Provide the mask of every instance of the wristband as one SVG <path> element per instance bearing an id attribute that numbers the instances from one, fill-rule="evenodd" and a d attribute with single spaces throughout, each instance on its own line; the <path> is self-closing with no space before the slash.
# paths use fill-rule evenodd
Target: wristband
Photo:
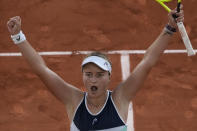
<path id="1" fill-rule="evenodd" d="M 176 32 L 176 28 L 172 27 L 171 26 L 167 24 L 165 27 L 166 32 L 169 34 L 174 34 L 172 33 Z"/>
<path id="2" fill-rule="evenodd" d="M 170 31 L 166 28 L 164 28 L 165 32 L 170 35 L 173 35 L 174 32 Z"/>
<path id="3" fill-rule="evenodd" d="M 11 37 L 13 41 L 15 44 L 19 44 L 26 40 L 26 38 L 22 31 L 19 32 L 19 33 L 15 35 L 11 35 Z"/>

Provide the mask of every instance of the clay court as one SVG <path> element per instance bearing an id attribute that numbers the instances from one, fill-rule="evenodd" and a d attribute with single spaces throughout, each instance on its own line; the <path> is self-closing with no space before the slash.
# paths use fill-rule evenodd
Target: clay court
<path id="1" fill-rule="evenodd" d="M 85 55 L 77 53 L 80 51 L 107 51 L 127 50 L 131 51 L 138 50 L 142 51 L 147 49 L 151 43 L 155 40 L 167 22 L 167 12 L 157 3 L 153 0 L 53 0 L 34 0 L 30 1 L 20 0 L 0 0 L 0 54 L 0 131 L 69 131 L 69 124 L 64 105 L 57 100 L 47 89 L 37 76 L 31 70 L 22 57 L 15 54 L 10 57 L 11 53 L 19 53 L 18 49 L 11 41 L 6 25 L 9 18 L 17 15 L 22 17 L 22 29 L 31 45 L 39 52 L 72 52 L 72 55 L 59 55 L 51 53 L 50 55 L 43 55 L 43 57 L 49 67 L 58 74 L 66 81 L 83 90 L 82 75 L 80 66 L 82 59 Z M 178 53 L 174 52 L 164 54 L 158 63 L 152 70 L 142 88 L 133 101 L 134 119 L 134 123 L 135 131 L 197 131 L 197 56 L 188 57 L 186 53 Z M 183 0 L 185 16 L 185 25 L 192 44 L 195 49 L 197 48 L 197 15 L 196 0 Z M 123 79 L 122 72 L 121 57 L 121 53 L 109 54 L 113 68 L 110 89 L 116 87 Z M 186 50 L 179 33 L 176 33 L 168 48 L 170 50 Z M 143 54 L 133 53 L 125 54 L 129 59 L 131 72 L 138 62 L 143 58 Z M 168 6 L 173 8 L 177 5 L 175 0 Z"/>

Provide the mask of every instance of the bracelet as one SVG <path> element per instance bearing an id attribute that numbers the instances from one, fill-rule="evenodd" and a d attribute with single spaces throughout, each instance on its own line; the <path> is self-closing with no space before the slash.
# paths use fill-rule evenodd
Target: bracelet
<path id="1" fill-rule="evenodd" d="M 174 34 L 172 33 L 176 32 L 176 28 L 172 27 L 171 26 L 167 24 L 165 27 L 165 31 L 169 34 Z"/>
<path id="2" fill-rule="evenodd" d="M 19 33 L 15 35 L 11 35 L 11 37 L 13 41 L 15 44 L 19 44 L 26 40 L 26 38 L 22 31 L 19 32 Z"/>

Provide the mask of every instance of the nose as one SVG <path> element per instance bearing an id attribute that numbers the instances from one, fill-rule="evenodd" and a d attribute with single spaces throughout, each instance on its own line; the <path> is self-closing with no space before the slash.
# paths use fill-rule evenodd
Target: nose
<path id="1" fill-rule="evenodd" d="M 96 83 L 97 82 L 97 78 L 94 76 L 90 78 L 90 80 L 92 83 Z"/>

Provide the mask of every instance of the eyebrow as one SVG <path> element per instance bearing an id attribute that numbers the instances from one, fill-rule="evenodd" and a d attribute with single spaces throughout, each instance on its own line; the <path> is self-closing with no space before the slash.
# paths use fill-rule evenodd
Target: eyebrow
<path id="1" fill-rule="evenodd" d="M 98 73 L 106 73 L 103 71 L 101 72 L 95 72 Z M 83 72 L 86 73 L 93 73 L 91 72 Z"/>
<path id="2" fill-rule="evenodd" d="M 106 73 L 104 71 L 102 72 L 96 72 L 100 74 Z"/>
<path id="3" fill-rule="evenodd" d="M 93 73 L 91 72 L 83 72 L 86 73 Z"/>

